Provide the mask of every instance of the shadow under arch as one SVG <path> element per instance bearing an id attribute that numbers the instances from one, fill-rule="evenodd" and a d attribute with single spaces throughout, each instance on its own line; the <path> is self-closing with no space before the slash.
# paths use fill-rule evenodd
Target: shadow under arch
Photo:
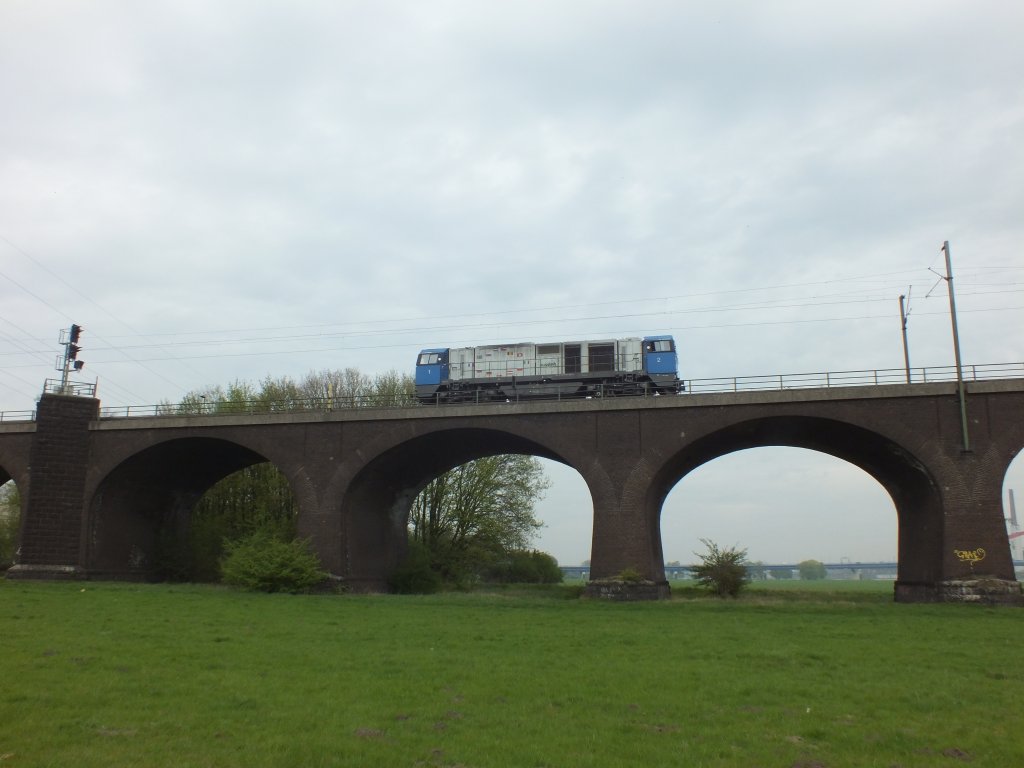
<path id="1" fill-rule="evenodd" d="M 9 452 L 0 449 L 0 487 L 13 480 L 21 492 L 24 498 L 28 488 L 29 473 L 28 446 L 26 442 L 22 451 L 13 450 Z"/>
<path id="2" fill-rule="evenodd" d="M 22 491 L 23 487 L 19 482 L 19 480 L 0 463 L 0 488 L 4 488 L 10 481 L 19 493 L 23 504 L 25 495 Z M 23 514 L 25 510 L 21 510 Z"/>
<path id="3" fill-rule="evenodd" d="M 808 449 L 828 454 L 857 466 L 876 480 L 885 490 L 893 501 L 898 516 L 898 569 L 897 584 L 928 584 L 940 580 L 942 563 L 942 507 L 940 490 L 925 466 L 907 449 L 881 434 L 844 422 L 816 417 L 785 416 L 754 419 L 734 424 L 697 439 L 669 458 L 656 474 L 649 490 L 645 511 L 657 535 L 657 563 L 662 561 L 660 526 L 661 509 L 667 496 L 674 486 L 697 467 L 724 455 L 752 448 L 778 446 Z"/>
<path id="4" fill-rule="evenodd" d="M 177 438 L 149 447 L 121 462 L 99 484 L 91 500 L 85 522 L 85 547 L 84 566 L 90 576 L 119 579 L 145 579 L 154 577 L 155 556 L 162 535 L 187 536 L 190 514 L 197 501 L 216 483 L 231 474 L 252 465 L 267 462 L 267 457 L 236 443 L 217 438 Z"/>
<path id="5" fill-rule="evenodd" d="M 389 577 L 408 554 L 408 519 L 413 500 L 427 484 L 442 473 L 473 460 L 497 455 L 512 454 L 538 456 L 571 466 L 569 462 L 547 447 L 531 439 L 499 430 L 472 428 L 455 428 L 419 436 L 386 450 L 363 467 L 352 480 L 342 500 L 342 518 L 344 522 L 347 557 L 347 583 L 352 591 L 387 591 Z"/>
<path id="6" fill-rule="evenodd" d="M 14 476 L 5 469 L 3 465 L 0 465 L 0 489 L 3 489 L 9 481 L 17 491 L 22 502 L 23 507 L 26 495 L 20 491 L 22 491 L 22 487 Z M 22 514 L 25 512 L 23 508 L 18 511 Z"/>

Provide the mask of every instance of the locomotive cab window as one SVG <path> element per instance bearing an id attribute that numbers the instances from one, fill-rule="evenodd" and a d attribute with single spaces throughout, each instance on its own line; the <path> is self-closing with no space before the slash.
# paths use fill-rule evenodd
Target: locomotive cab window
<path id="1" fill-rule="evenodd" d="M 437 364 L 440 362 L 441 356 L 439 353 L 424 353 L 419 356 L 418 365 L 426 365 Z"/>
<path id="2" fill-rule="evenodd" d="M 656 340 L 648 341 L 645 346 L 648 352 L 672 352 L 672 341 L 666 339 L 664 340 Z"/>

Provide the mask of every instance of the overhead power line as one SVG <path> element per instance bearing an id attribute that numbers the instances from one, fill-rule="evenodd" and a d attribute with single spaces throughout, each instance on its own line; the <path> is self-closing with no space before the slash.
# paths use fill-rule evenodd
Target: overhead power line
<path id="1" fill-rule="evenodd" d="M 226 352 L 222 351 L 210 354 L 195 354 L 180 358 L 190 360 L 297 355 L 372 349 L 409 348 L 409 343 L 393 343 L 377 342 L 314 347 L 277 349 L 261 349 L 256 351 Z M 763 320 L 744 322 L 675 326 L 673 330 L 682 331 L 771 326 L 801 325 L 872 320 L 891 320 L 890 313 L 850 317 L 802 318 L 783 320 Z M 632 329 L 617 328 L 613 330 L 594 330 L 589 335 L 593 338 L 609 337 L 616 335 L 647 333 L 648 328 Z M 470 338 L 459 336 L 459 343 L 465 344 L 480 343 L 496 343 L 494 337 Z M 564 334 L 545 333 L 534 336 L 532 341 L 540 341 L 563 338 Z M 972 312 L 1003 311 L 1024 311 L 1024 306 L 1004 308 L 1000 310 L 960 310 L 960 314 Z M 107 360 L 102 362 L 107 365 L 130 364 L 132 360 Z M 946 315 L 943 311 L 919 312 L 916 315 Z M 144 358 L 146 362 L 160 361 L 165 358 Z M 423 346 L 429 346 L 431 341 L 422 341 Z M 30 367 L 25 364 L 5 367 Z M 480 329 L 473 326 L 473 332 Z M 463 326 L 462 331 L 468 330 Z"/>
<path id="2" fill-rule="evenodd" d="M 145 341 L 144 336 L 123 320 L 112 313 L 90 297 L 80 291 L 77 287 L 66 280 L 1 233 L 0 240 L 86 301 Z M 22 285 L 6 274 L 0 273 L 5 278 L 22 290 L 54 311 L 66 320 L 71 320 L 71 318 L 45 300 Z M 136 361 L 147 371 L 175 387 L 182 388 L 181 386 L 157 371 L 147 366 L 142 365 L 143 361 Z M 95 334 L 95 338 L 108 344 L 112 344 L 100 335 Z"/>
<path id="3" fill-rule="evenodd" d="M 554 318 L 520 319 L 512 323 L 518 327 L 600 321 L 663 317 L 696 314 L 747 312 L 760 310 L 801 309 L 812 307 L 852 305 L 889 302 L 890 297 L 866 297 L 834 301 L 806 301 L 782 303 L 786 300 L 743 303 L 723 306 L 682 309 L 666 309 L 642 312 L 600 315 L 566 316 Z M 461 322 L 453 325 L 419 325 L 395 328 L 338 330 L 330 333 L 289 334 L 285 335 L 260 335 L 231 338 L 189 340 L 161 342 L 160 348 L 230 345 L 249 343 L 279 343 L 301 341 L 320 338 L 353 338 L 408 334 L 423 334 L 462 330 L 466 324 Z M 133 361 L 127 350 L 151 348 L 152 344 L 136 345 L 91 346 L 94 351 L 120 351 Z M 961 296 L 974 296 L 1019 293 L 1024 293 L 1022 289 L 962 293 Z M 487 323 L 473 323 L 474 328 L 505 327 L 509 325 L 508 321 Z M 183 335 L 209 335 L 209 331 L 194 331 Z M 184 360 L 189 358 L 169 355 L 160 359 Z M 344 328 L 343 325 L 325 325 L 313 327 L 332 328 Z M 1000 308 L 985 308 L 977 311 L 996 311 Z M 0 355 L 12 355 L 18 352 L 0 352 Z"/>

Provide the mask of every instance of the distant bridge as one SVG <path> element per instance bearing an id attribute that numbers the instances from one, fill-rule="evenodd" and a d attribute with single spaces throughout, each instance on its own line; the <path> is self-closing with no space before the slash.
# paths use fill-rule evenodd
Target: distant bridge
<path id="1" fill-rule="evenodd" d="M 824 563 L 824 568 L 830 573 L 847 571 L 854 572 L 876 572 L 897 574 L 898 562 L 851 562 L 845 561 L 838 563 Z M 768 564 L 758 563 L 749 565 L 755 571 L 772 573 L 779 572 L 799 573 L 800 568 L 799 564 Z M 689 579 L 697 564 L 682 566 L 665 565 L 664 569 L 666 577 L 670 580 Z M 579 565 L 575 566 L 559 566 L 565 577 L 575 579 L 584 579 L 589 578 L 591 568 L 587 566 Z M 1024 560 L 1013 560 L 1014 569 L 1024 569 Z"/>
<path id="2" fill-rule="evenodd" d="M 898 562 L 871 563 L 849 562 L 840 563 L 825 563 L 824 566 L 827 571 L 847 570 L 852 571 L 878 571 L 896 573 L 898 568 Z M 774 564 L 750 563 L 749 567 L 757 571 L 770 572 L 799 572 L 799 564 Z M 666 577 L 671 580 L 689 578 L 697 564 L 682 566 L 665 565 L 664 569 Z M 590 566 L 560 566 L 561 570 L 566 577 L 577 579 L 589 577 Z"/>

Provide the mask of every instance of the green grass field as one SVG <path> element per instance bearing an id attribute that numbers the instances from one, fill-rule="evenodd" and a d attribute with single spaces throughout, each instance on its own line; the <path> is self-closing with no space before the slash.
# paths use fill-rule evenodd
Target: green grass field
<path id="1" fill-rule="evenodd" d="M 894 605 L 890 583 L 852 582 L 756 587 L 740 601 L 715 601 L 675 583 L 676 599 L 660 603 L 616 604 L 572 599 L 573 588 L 427 596 L 295 596 L 251 594 L 204 586 L 0 582 L 0 768 L 38 766 L 553 766 L 787 766 L 1014 766 L 1024 764 L 1022 611 L 974 606 Z"/>

